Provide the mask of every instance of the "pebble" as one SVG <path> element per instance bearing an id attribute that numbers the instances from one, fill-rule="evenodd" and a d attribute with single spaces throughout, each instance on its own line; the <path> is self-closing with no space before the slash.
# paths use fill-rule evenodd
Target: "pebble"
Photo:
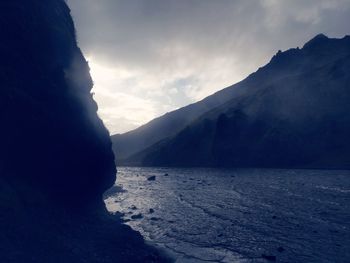
<path id="1" fill-rule="evenodd" d="M 142 219 L 143 217 L 143 215 L 141 214 L 135 214 L 137 215 L 133 215 L 132 214 L 131 219 Z"/>
<path id="2" fill-rule="evenodd" d="M 262 258 L 263 258 L 269 261 L 274 261 L 275 263 L 276 259 L 276 256 L 270 255 L 262 254 Z"/>
<path id="3" fill-rule="evenodd" d="M 286 250 L 282 247 L 278 247 L 277 251 L 280 252 L 280 253 L 285 251 Z"/>

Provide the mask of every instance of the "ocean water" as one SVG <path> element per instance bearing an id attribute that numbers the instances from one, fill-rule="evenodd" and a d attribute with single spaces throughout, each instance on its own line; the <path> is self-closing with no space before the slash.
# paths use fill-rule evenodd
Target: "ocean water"
<path id="1" fill-rule="evenodd" d="M 156 168 L 119 168 L 116 185 L 108 192 L 105 201 L 109 211 L 121 213 L 125 223 L 141 233 L 146 240 L 163 248 L 178 262 L 309 262 L 327 262 L 332 263 L 341 262 L 350 263 L 350 171 L 296 170 L 244 169 L 231 170 L 219 169 L 178 169 Z"/>

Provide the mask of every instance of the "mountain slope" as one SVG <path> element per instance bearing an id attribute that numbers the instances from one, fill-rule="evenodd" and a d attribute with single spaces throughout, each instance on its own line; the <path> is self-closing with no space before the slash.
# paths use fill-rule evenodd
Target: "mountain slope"
<path id="1" fill-rule="evenodd" d="M 196 103 L 194 103 L 179 109 L 165 114 L 134 130 L 123 134 L 117 134 L 112 136 L 113 148 L 117 160 L 120 161 L 124 160 L 136 153 L 141 151 L 167 137 L 176 135 L 180 131 L 196 119 L 208 111 L 230 100 L 231 98 L 239 96 L 247 91 L 243 87 L 246 85 L 254 85 L 254 79 L 249 77 L 241 82 L 224 89 Z"/>
<path id="2" fill-rule="evenodd" d="M 350 107 L 348 102 L 350 98 L 350 36 L 339 39 L 330 39 L 323 35 L 319 35 L 304 45 L 302 49 L 291 49 L 285 52 L 278 52 L 267 65 L 259 70 L 237 85 L 243 90 L 239 95 L 235 95 L 228 101 L 203 114 L 183 129 L 176 135 L 164 139 L 127 159 L 124 164 L 131 165 L 164 166 L 228 166 L 251 167 L 330 167 L 335 168 L 350 167 L 350 140 L 346 134 L 350 134 Z"/>

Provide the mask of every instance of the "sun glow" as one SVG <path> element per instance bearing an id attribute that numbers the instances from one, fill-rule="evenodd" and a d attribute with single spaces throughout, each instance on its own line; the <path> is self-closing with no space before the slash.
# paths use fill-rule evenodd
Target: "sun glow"
<path id="1" fill-rule="evenodd" d="M 152 119 L 156 116 L 155 107 L 152 102 L 131 92 L 133 84 L 133 74 L 125 69 L 107 66 L 97 62 L 92 56 L 87 58 L 90 67 L 90 71 L 94 84 L 92 91 L 95 99 L 99 106 L 98 114 L 112 134 L 118 133 L 122 133 L 135 128 L 143 124 Z"/>
<path id="2" fill-rule="evenodd" d="M 90 67 L 90 72 L 93 78 L 97 81 L 103 81 L 101 80 L 108 81 L 112 81 L 116 79 L 116 78 L 120 79 L 121 78 L 127 78 L 132 77 L 132 75 L 129 71 L 121 69 L 122 68 L 115 68 L 108 66 L 103 65 L 91 58 L 88 58 L 88 62 Z"/>

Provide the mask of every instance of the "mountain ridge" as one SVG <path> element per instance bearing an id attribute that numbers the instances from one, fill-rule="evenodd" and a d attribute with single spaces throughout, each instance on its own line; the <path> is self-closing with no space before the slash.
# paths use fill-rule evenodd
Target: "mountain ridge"
<path id="1" fill-rule="evenodd" d="M 313 87 L 318 80 L 308 81 L 308 73 L 311 77 L 318 74 L 318 77 L 325 76 L 327 77 L 326 81 L 333 85 L 336 81 L 332 80 L 333 76 L 330 76 L 328 70 L 339 75 L 348 73 L 345 68 L 341 66 L 341 63 L 348 63 L 349 57 L 350 37 L 346 36 L 340 39 L 329 38 L 320 34 L 306 43 L 302 49 L 296 48 L 289 49 L 283 52 L 279 51 L 276 55 L 271 58 L 270 62 L 263 67 L 259 68 L 256 72 L 251 74 L 243 81 L 232 86 L 240 85 L 244 87 L 244 91 L 240 94 L 247 100 L 249 96 L 256 97 L 248 103 L 258 108 L 259 96 L 267 96 L 263 95 L 254 95 L 255 89 L 262 94 L 272 87 L 277 90 L 270 98 L 281 99 L 287 96 L 292 96 L 293 100 L 284 100 L 285 105 L 292 102 L 296 105 L 303 106 L 306 110 L 304 101 L 308 97 L 312 103 L 317 104 L 317 100 L 311 98 L 320 92 Z M 127 165 L 158 165 L 154 159 L 151 163 L 139 160 L 145 153 L 155 151 L 156 147 L 149 147 L 152 149 L 147 149 L 135 154 L 126 161 L 121 163 Z M 302 88 L 295 87 L 294 90 L 297 91 L 293 96 L 293 89 L 283 88 L 287 83 L 299 81 Z M 285 115 L 297 120 L 297 114 L 293 114 L 289 108 L 281 107 Z M 245 106 L 246 110 L 256 114 L 256 109 L 251 106 Z M 300 111 L 300 114 L 311 115 L 306 111 L 302 113 L 298 107 L 293 106 L 294 111 Z M 331 103 L 320 94 L 319 99 L 326 103 Z M 216 166 L 217 164 L 201 162 L 201 165 L 206 164 L 210 166 Z M 308 87 L 302 85 L 302 78 L 306 79 L 305 83 L 308 83 Z M 235 95 L 232 100 L 239 101 L 240 96 Z M 270 107 L 265 107 L 261 110 L 266 111 L 274 105 L 270 103 Z M 172 136 L 160 140 L 164 145 L 164 139 L 169 141 Z M 205 118 L 209 116 L 206 112 L 202 116 L 197 118 Z M 278 98 L 275 95 L 283 91 L 284 93 Z M 165 162 L 160 165 L 166 165 L 174 166 Z M 325 92 L 330 92 L 325 88 L 320 91 Z M 282 87 L 279 92 L 277 84 Z M 216 106 L 210 110 L 218 110 Z M 348 94 L 346 88 L 343 94 Z M 299 164 L 304 167 L 308 165 L 303 164 Z M 299 165 L 291 165 L 289 166 L 295 167 Z M 217 107 L 224 105 L 224 102 Z M 281 82 L 285 78 L 285 83 Z M 268 102 L 268 97 L 264 99 Z M 229 100 L 225 103 L 230 104 Z M 325 111 L 321 108 L 320 112 Z M 181 150 L 178 154 L 182 155 Z M 318 85 L 323 87 L 322 84 Z"/>

